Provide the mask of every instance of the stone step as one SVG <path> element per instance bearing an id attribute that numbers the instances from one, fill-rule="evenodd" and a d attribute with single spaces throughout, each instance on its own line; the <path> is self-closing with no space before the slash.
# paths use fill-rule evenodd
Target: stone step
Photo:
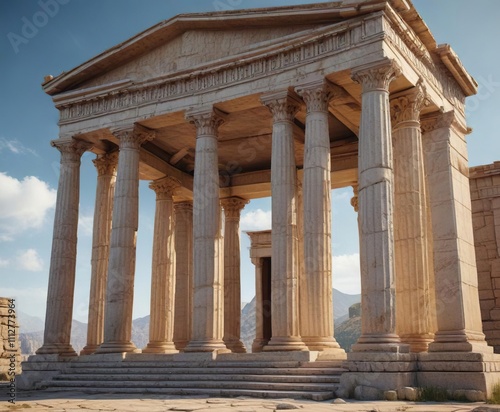
<path id="1" fill-rule="evenodd" d="M 75 368 L 97 368 L 105 366 L 116 366 L 132 368 L 201 368 L 249 368 L 256 369 L 291 368 L 300 368 L 302 363 L 293 361 L 287 362 L 221 362 L 217 361 L 207 362 L 172 361 L 160 362 L 143 361 L 99 362 L 89 362 L 91 361 L 77 362 L 71 362 L 70 367 Z M 315 363 L 310 363 L 310 367 L 315 368 Z"/>
<path id="2" fill-rule="evenodd" d="M 40 388 L 64 388 L 98 388 L 111 390 L 118 389 L 133 388 L 147 390 L 157 388 L 178 388 L 183 389 L 187 388 L 206 389 L 232 389 L 258 391 L 266 390 L 295 392 L 293 391 L 308 392 L 324 392 L 333 391 L 337 385 L 330 383 L 323 384 L 317 383 L 303 383 L 257 382 L 223 381 L 191 381 L 187 382 L 181 381 L 141 381 L 137 380 L 129 381 L 102 381 L 97 379 L 92 381 L 73 380 L 69 381 L 64 380 L 50 381 L 44 381 L 40 384 Z"/>
<path id="3" fill-rule="evenodd" d="M 214 368 L 207 368 L 167 367 L 133 367 L 122 365 L 104 365 L 99 366 L 97 365 L 93 367 L 77 367 L 71 366 L 66 369 L 65 373 L 74 374 L 88 374 L 93 375 L 97 373 L 104 374 L 156 374 L 188 374 L 195 375 L 200 374 L 223 375 L 247 374 L 252 375 L 302 375 L 306 376 L 329 375 L 340 375 L 346 370 L 342 369 L 310 368 Z"/>
<path id="4" fill-rule="evenodd" d="M 92 374 L 64 374 L 53 377 L 55 381 L 115 381 L 118 379 L 121 381 L 153 381 L 157 382 L 164 381 L 207 381 L 226 381 L 229 379 L 234 382 L 247 382 L 294 383 L 304 383 L 308 384 L 323 383 L 339 383 L 340 379 L 340 375 L 320 375 L 316 376 L 302 375 L 239 375 L 234 374 L 230 375 L 210 374 L 181 374 L 176 373 L 164 374 L 145 372 L 141 374 L 120 374 L 118 377 L 117 374 L 104 374 L 97 370 Z"/>
<path id="5" fill-rule="evenodd" d="M 240 389 L 211 389 L 205 388 L 201 389 L 195 388 L 114 388 L 102 388 L 97 386 L 95 387 L 86 387 L 80 391 L 89 394 L 102 394 L 113 393 L 118 394 L 122 393 L 131 394 L 145 394 L 168 395 L 191 396 L 197 396 L 204 395 L 216 397 L 237 397 L 241 396 L 258 398 L 279 399 L 287 398 L 292 399 L 311 399 L 317 401 L 321 401 L 334 398 L 334 393 L 335 387 L 328 391 L 289 391 L 261 390 L 257 391 Z M 51 386 L 46 391 L 56 392 L 71 391 L 75 391 L 75 387 L 57 387 Z"/>

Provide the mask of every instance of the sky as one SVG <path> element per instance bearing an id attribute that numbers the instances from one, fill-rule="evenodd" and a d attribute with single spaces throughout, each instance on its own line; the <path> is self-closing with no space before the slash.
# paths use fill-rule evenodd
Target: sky
<path id="1" fill-rule="evenodd" d="M 70 70 L 98 54 L 161 21 L 182 13 L 313 3 L 318 1 L 266 0 L 108 0 L 1 0 L 0 8 L 0 296 L 15 297 L 18 310 L 44 319 L 47 290 L 55 200 L 59 169 L 59 152 L 50 146 L 50 141 L 58 137 L 58 112 L 41 87 L 44 76 Z M 414 0 L 415 5 L 439 43 L 450 43 L 465 66 L 479 84 L 479 94 L 467 100 L 468 124 L 474 131 L 468 137 L 470 166 L 492 163 L 500 158 L 500 140 L 497 136 L 497 120 L 500 113 L 500 54 L 496 52 L 495 42 L 500 39 L 500 2 L 496 0 L 480 0 L 476 2 L 465 0 Z M 352 188 L 332 191 L 332 239 L 334 287 L 346 293 L 359 293 L 359 253 L 356 215 L 350 204 Z M 73 317 L 82 322 L 87 321 L 90 280 L 91 233 L 95 195 L 96 173 L 92 161 L 94 154 L 86 153 L 82 158 L 78 256 Z M 134 309 L 134 318 L 149 315 L 152 240 L 155 196 L 145 181 L 140 183 L 140 226 L 138 235 Z M 244 231 L 267 229 L 271 226 L 271 199 L 253 200 L 243 211 L 241 223 L 242 301 L 249 302 L 254 296 L 254 268 L 249 259 L 249 240 Z"/>

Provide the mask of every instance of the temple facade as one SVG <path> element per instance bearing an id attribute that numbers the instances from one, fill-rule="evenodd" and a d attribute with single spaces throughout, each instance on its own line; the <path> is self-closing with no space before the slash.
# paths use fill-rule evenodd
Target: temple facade
<path id="1" fill-rule="evenodd" d="M 50 270 L 44 343 L 28 364 L 50 360 L 51 365 L 78 357 L 70 344 L 75 274 L 78 218 L 80 160 L 84 151 L 94 152 L 97 184 L 87 345 L 78 358 L 111 359 L 128 356 L 181 355 L 183 360 L 205 353 L 212 357 L 251 351 L 240 342 L 240 294 L 239 217 L 249 200 L 272 196 L 272 232 L 268 233 L 270 256 L 253 257 L 261 272 L 261 310 L 265 302 L 273 316 L 256 321 L 260 331 L 253 348 L 264 356 L 311 356 L 319 360 L 344 360 L 343 390 L 351 394 L 355 386 L 374 386 L 381 390 L 441 384 L 444 372 L 448 389 L 474 389 L 490 392 L 497 360 L 483 333 L 478 290 L 469 186 L 466 136 L 465 101 L 478 87 L 449 45 L 439 45 L 409 0 L 346 0 L 338 2 L 275 8 L 183 15 L 164 21 L 58 77 L 47 77 L 43 86 L 60 112 L 60 136 L 51 143 L 62 154 Z M 347 356 L 333 337 L 331 241 L 331 211 L 331 188 L 354 187 L 353 204 L 359 214 L 360 260 L 362 292 L 362 336 Z M 139 180 L 147 180 L 156 197 L 152 276 L 150 341 L 146 348 L 137 348 L 131 340 Z"/>

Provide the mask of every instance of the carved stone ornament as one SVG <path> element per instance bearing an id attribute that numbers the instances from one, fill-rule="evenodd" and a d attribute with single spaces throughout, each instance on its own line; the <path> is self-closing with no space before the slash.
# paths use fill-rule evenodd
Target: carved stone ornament
<path id="1" fill-rule="evenodd" d="M 93 146 L 91 143 L 70 138 L 71 139 L 59 139 L 51 141 L 51 145 L 60 151 L 61 155 L 61 163 L 75 163 L 80 162 L 81 157 L 85 151 L 90 150 Z"/>
<path id="2" fill-rule="evenodd" d="M 392 98 L 390 103 L 391 105 L 391 119 L 393 128 L 403 122 L 407 122 L 411 121 L 415 122 L 419 122 L 421 109 L 423 108 L 426 100 L 425 88 L 419 85 L 404 94 L 399 94 Z"/>
<path id="3" fill-rule="evenodd" d="M 202 111 L 190 112 L 186 114 L 186 120 L 195 125 L 197 130 L 197 137 L 202 136 L 218 136 L 218 128 L 224 123 L 225 119 L 224 113 L 214 108 L 210 108 Z"/>
<path id="4" fill-rule="evenodd" d="M 328 107 L 331 100 L 341 97 L 346 96 L 346 92 L 340 87 L 331 83 L 328 80 L 324 79 L 323 80 L 296 88 L 297 93 L 302 97 L 306 104 L 307 112 L 308 114 L 314 112 L 324 112 L 328 111 Z"/>
<path id="5" fill-rule="evenodd" d="M 221 199 L 221 205 L 224 210 L 226 220 L 239 220 L 241 211 L 249 202 L 249 200 L 244 199 L 236 197 Z"/>
<path id="6" fill-rule="evenodd" d="M 116 170 L 118 162 L 118 152 L 113 152 L 111 153 L 107 153 L 103 155 L 98 155 L 93 161 L 94 164 L 98 172 L 98 176 L 108 175 L 112 175 L 116 173 Z"/>
<path id="7" fill-rule="evenodd" d="M 168 176 L 165 177 L 150 183 L 149 187 L 155 191 L 158 200 L 172 199 L 176 191 L 181 185 L 180 181 L 175 178 Z"/>
<path id="8" fill-rule="evenodd" d="M 266 95 L 261 98 L 262 103 L 270 110 L 273 115 L 274 122 L 289 121 L 293 121 L 296 115 L 300 109 L 302 104 L 299 99 L 292 96 L 288 90 L 285 91 L 273 93 Z"/>
<path id="9" fill-rule="evenodd" d="M 367 66 L 362 66 L 352 71 L 352 79 L 356 82 L 362 85 L 363 93 L 374 91 L 388 91 L 390 83 L 401 74 L 401 70 L 395 61 L 388 59 L 377 64 L 371 64 Z"/>
<path id="10" fill-rule="evenodd" d="M 120 141 L 120 149 L 127 148 L 139 149 L 141 145 L 147 141 L 152 141 L 155 137 L 155 132 L 152 130 L 144 128 L 141 126 L 136 125 L 133 129 L 129 129 L 114 131 L 113 133 Z"/>
<path id="11" fill-rule="evenodd" d="M 466 126 L 460 123 L 456 116 L 456 114 L 453 110 L 445 113 L 433 113 L 422 118 L 421 119 L 421 127 L 423 133 L 428 133 L 438 129 L 454 127 L 458 131 L 466 135 L 469 131 Z"/>

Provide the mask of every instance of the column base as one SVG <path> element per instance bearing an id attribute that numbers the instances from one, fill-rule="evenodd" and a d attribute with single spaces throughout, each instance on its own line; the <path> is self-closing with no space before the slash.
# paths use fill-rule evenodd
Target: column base
<path id="1" fill-rule="evenodd" d="M 302 336 L 302 340 L 304 344 L 308 347 L 308 350 L 313 351 L 321 351 L 334 349 L 338 349 L 343 351 L 337 341 L 332 337 L 306 337 Z"/>
<path id="2" fill-rule="evenodd" d="M 458 331 L 451 331 L 437 332 L 435 335 L 435 340 L 429 346 L 428 352 L 466 352 L 487 353 L 485 354 L 493 353 L 493 347 L 488 346 L 483 333 L 467 332 L 463 329 Z"/>
<path id="3" fill-rule="evenodd" d="M 188 345 L 189 341 L 185 340 L 181 341 L 175 341 L 174 343 L 176 348 L 179 352 L 183 352 L 186 346 Z"/>
<path id="4" fill-rule="evenodd" d="M 61 357 L 71 357 L 78 356 L 76 352 L 73 348 L 71 344 L 49 343 L 51 344 L 45 344 L 40 348 L 36 351 L 36 355 L 58 355 Z"/>
<path id="5" fill-rule="evenodd" d="M 242 340 L 236 340 L 228 341 L 224 340 L 226 347 L 234 353 L 247 353 L 247 351 L 244 345 L 241 341 Z"/>
<path id="6" fill-rule="evenodd" d="M 101 345 L 89 344 L 88 344 L 80 351 L 80 355 L 89 355 L 93 354 L 97 351 L 100 346 Z"/>
<path id="7" fill-rule="evenodd" d="M 254 339 L 253 343 L 252 344 L 252 353 L 258 353 L 263 352 L 263 348 L 267 345 L 268 345 L 269 341 L 268 339 Z"/>
<path id="8" fill-rule="evenodd" d="M 427 352 L 430 344 L 434 341 L 434 334 L 408 334 L 401 336 L 401 342 L 410 346 L 410 352 L 417 353 L 423 352 Z"/>
<path id="9" fill-rule="evenodd" d="M 203 352 L 213 352 L 217 351 L 219 353 L 232 353 L 226 346 L 223 341 L 215 341 L 209 340 L 211 341 L 191 341 L 184 349 L 184 353 Z"/>
<path id="10" fill-rule="evenodd" d="M 277 351 L 308 351 L 308 349 L 300 337 L 272 337 L 268 344 L 262 350 L 266 352 Z"/>
<path id="11" fill-rule="evenodd" d="M 171 354 L 180 352 L 176 349 L 174 342 L 149 342 L 147 346 L 147 347 L 142 350 L 142 353 L 159 354 Z"/>
<path id="12" fill-rule="evenodd" d="M 400 337 L 396 334 L 363 334 L 351 348 L 352 352 L 377 352 L 400 353 L 409 353 L 410 350 L 409 345 L 401 343 Z"/>
<path id="13" fill-rule="evenodd" d="M 118 353 L 138 353 L 141 351 L 131 342 L 105 342 L 100 345 L 99 349 L 95 351 L 95 354 Z"/>

